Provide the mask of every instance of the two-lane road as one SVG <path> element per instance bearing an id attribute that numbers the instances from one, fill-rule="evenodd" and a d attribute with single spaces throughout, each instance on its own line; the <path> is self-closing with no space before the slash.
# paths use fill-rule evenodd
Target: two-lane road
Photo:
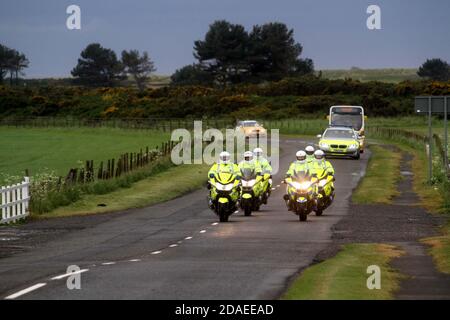
<path id="1" fill-rule="evenodd" d="M 287 210 L 282 199 L 285 189 L 280 183 L 289 164 L 293 160 L 296 151 L 305 146 L 305 142 L 294 139 L 281 140 L 280 172 L 274 177 L 274 190 L 268 204 L 251 217 L 244 217 L 241 213 L 231 216 L 229 223 L 217 223 L 218 219 L 206 206 L 206 190 L 201 190 L 167 202 L 142 209 L 106 216 L 102 222 L 64 234 L 61 238 L 46 243 L 32 250 L 0 260 L 0 298 L 15 294 L 18 299 L 249 299 L 257 298 L 272 299 L 279 297 L 291 277 L 311 263 L 316 254 L 326 247 L 331 240 L 331 228 L 343 215 L 347 214 L 349 198 L 366 167 L 368 155 L 364 154 L 360 160 L 331 160 L 336 170 L 336 198 L 334 203 L 320 218 L 310 214 L 307 222 L 299 222 L 297 216 Z M 51 280 L 56 276 L 64 274 L 68 265 L 76 265 L 88 270 L 81 274 L 81 290 L 67 290 L 65 278 Z"/>

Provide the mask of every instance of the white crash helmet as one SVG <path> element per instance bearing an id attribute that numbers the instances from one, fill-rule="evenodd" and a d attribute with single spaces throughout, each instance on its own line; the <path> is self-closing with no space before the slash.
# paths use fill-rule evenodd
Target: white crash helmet
<path id="1" fill-rule="evenodd" d="M 313 155 L 315 150 L 313 146 L 310 145 L 306 147 L 305 150 L 306 154 L 309 155 Z"/>
<path id="2" fill-rule="evenodd" d="M 257 158 L 263 155 L 263 151 L 262 148 L 258 148 L 260 147 L 256 148 L 253 150 L 253 153 Z"/>
<path id="3" fill-rule="evenodd" d="M 243 157 L 244 155 L 244 160 L 247 162 L 249 162 L 253 160 L 253 153 L 250 151 L 245 151 Z"/>
<path id="4" fill-rule="evenodd" d="M 314 153 L 314 155 L 315 159 L 319 160 L 323 160 L 325 156 L 325 153 L 321 150 L 316 150 Z"/>
<path id="5" fill-rule="evenodd" d="M 306 158 L 306 152 L 302 150 L 301 150 L 296 153 L 296 157 L 298 161 L 304 161 Z"/>
<path id="6" fill-rule="evenodd" d="M 225 152 L 221 152 L 219 156 L 220 163 L 224 164 L 228 164 L 230 163 L 230 159 L 231 157 L 229 152 L 223 151 Z"/>

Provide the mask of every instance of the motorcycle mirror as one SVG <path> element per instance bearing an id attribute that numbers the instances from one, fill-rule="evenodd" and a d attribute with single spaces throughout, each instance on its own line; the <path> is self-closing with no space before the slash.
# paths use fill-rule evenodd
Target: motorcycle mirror
<path id="1" fill-rule="evenodd" d="M 209 174 L 210 179 L 211 178 L 214 178 L 215 174 L 214 176 L 214 173 L 213 173 Z"/>

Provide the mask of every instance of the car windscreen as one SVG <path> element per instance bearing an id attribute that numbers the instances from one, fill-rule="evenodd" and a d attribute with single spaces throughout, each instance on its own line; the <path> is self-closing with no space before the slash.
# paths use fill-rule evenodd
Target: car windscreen
<path id="1" fill-rule="evenodd" d="M 255 127 L 257 124 L 257 122 L 255 121 L 245 121 L 243 124 L 244 127 Z"/>
<path id="2" fill-rule="evenodd" d="M 353 139 L 355 138 L 354 133 L 353 131 L 344 129 L 340 130 L 341 129 L 334 129 L 330 130 L 330 129 L 326 131 L 323 137 L 329 139 Z"/>

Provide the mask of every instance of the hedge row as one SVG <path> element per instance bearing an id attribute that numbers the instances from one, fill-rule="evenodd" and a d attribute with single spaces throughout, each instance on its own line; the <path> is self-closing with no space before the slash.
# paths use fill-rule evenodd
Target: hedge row
<path id="1" fill-rule="evenodd" d="M 424 82 L 404 82 L 397 84 L 374 82 L 364 83 L 352 80 L 328 80 L 315 77 L 308 77 L 283 80 L 259 85 L 246 84 L 229 87 L 223 89 L 198 86 L 174 86 L 155 89 L 148 89 L 142 92 L 126 87 L 92 89 L 79 87 L 43 87 L 29 88 L 0 86 L 0 117 L 67 116 L 89 118 L 115 118 L 174 117 L 178 118 L 191 117 L 196 118 L 203 117 L 231 116 L 235 118 L 251 117 L 256 118 L 281 118 L 326 112 L 332 104 L 349 104 L 364 105 L 369 116 L 379 116 L 406 115 L 413 112 L 412 104 L 414 95 L 426 94 L 441 95 L 450 93 L 450 83 Z"/>

